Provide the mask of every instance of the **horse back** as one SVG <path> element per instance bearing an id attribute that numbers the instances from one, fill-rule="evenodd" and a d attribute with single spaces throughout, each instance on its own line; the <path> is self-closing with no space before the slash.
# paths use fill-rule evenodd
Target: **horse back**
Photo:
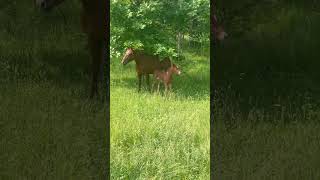
<path id="1" fill-rule="evenodd" d="M 161 66 L 161 69 L 166 70 L 170 67 L 171 67 L 171 60 L 167 57 L 165 58 L 160 62 Z"/>

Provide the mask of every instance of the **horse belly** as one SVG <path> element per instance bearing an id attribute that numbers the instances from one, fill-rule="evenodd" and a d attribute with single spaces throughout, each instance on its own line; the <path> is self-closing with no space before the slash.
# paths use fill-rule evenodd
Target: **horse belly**
<path id="1" fill-rule="evenodd" d="M 145 66 L 141 68 L 142 72 L 145 74 L 154 74 L 154 71 L 158 69 L 154 66 Z"/>
<path id="2" fill-rule="evenodd" d="M 138 61 L 136 61 L 137 65 L 136 68 L 137 66 L 137 71 L 141 72 L 143 74 L 153 74 L 155 70 L 160 69 L 156 67 L 160 66 L 158 65 L 160 64 L 156 61 L 152 59 L 149 59 L 145 57 L 137 57 Z"/>

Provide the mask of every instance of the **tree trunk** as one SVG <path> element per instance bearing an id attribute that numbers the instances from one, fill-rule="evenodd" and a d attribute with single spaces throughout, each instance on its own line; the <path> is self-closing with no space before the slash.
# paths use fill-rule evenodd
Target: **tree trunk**
<path id="1" fill-rule="evenodd" d="M 182 33 L 180 32 L 178 32 L 176 38 L 177 36 L 177 48 L 178 56 L 180 56 L 182 52 Z"/>

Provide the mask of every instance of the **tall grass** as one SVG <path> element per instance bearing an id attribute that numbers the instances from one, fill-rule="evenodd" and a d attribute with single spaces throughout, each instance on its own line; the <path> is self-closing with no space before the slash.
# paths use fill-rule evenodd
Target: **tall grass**
<path id="1" fill-rule="evenodd" d="M 158 94 L 149 92 L 145 89 L 138 93 L 137 90 L 137 81 L 134 62 L 123 67 L 118 59 L 112 59 L 111 66 L 111 84 L 110 88 L 111 94 L 110 115 L 111 121 L 111 174 L 113 179 L 209 179 L 209 163 L 210 159 L 209 154 L 209 124 L 210 110 L 209 106 L 210 102 L 209 91 L 209 57 L 190 53 L 185 53 L 187 60 L 175 63 L 182 69 L 182 76 L 174 76 L 173 88 L 173 92 L 166 95 L 162 93 Z"/>
<path id="2" fill-rule="evenodd" d="M 319 126 L 320 111 L 319 100 L 319 82 L 318 75 L 319 55 L 318 51 L 320 40 L 318 33 L 320 25 L 320 16 L 312 11 L 293 6 L 283 7 L 273 17 L 274 21 L 267 23 L 259 22 L 252 30 L 241 37 L 232 39 L 218 47 L 216 51 L 216 63 L 214 68 L 216 89 L 214 117 L 214 157 L 212 161 L 214 165 L 214 178 L 219 179 L 316 179 L 320 178 L 319 169 Z"/>
<path id="3" fill-rule="evenodd" d="M 105 96 L 101 94 L 100 100 L 90 100 L 86 97 L 89 92 L 89 55 L 84 48 L 86 41 L 85 36 L 81 32 L 79 20 L 79 7 L 77 3 L 70 1 L 48 14 L 44 14 L 37 10 L 32 2 L 1 1 L 0 10 L 1 27 L 0 32 L 0 109 L 0 162 L 0 179 L 102 179 L 106 177 L 106 114 L 106 107 Z M 65 22 L 62 20 L 65 15 Z"/>

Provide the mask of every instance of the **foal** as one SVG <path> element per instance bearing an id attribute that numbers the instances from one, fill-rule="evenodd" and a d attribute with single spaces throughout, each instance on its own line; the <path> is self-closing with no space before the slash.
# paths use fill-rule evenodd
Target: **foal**
<path id="1" fill-rule="evenodd" d="M 172 78 L 173 74 L 175 74 L 180 75 L 181 73 L 180 69 L 174 64 L 170 64 L 172 65 L 165 71 L 157 70 L 154 71 L 154 75 L 156 82 L 157 80 L 158 86 L 158 93 L 159 91 L 161 81 L 163 83 L 165 87 L 165 91 L 169 90 L 168 89 L 168 87 L 170 91 L 172 88 Z"/>

